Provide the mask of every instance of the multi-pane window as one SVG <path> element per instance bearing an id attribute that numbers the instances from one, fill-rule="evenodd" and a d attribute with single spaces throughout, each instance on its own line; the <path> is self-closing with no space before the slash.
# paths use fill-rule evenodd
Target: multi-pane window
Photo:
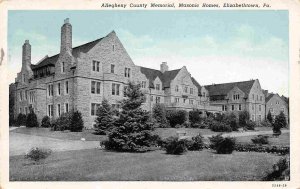
<path id="1" fill-rule="evenodd" d="M 233 100 L 238 100 L 240 98 L 239 94 L 234 94 L 233 96 Z"/>
<path id="2" fill-rule="evenodd" d="M 279 105 L 279 101 L 275 101 L 277 102 L 275 103 Z"/>
<path id="3" fill-rule="evenodd" d="M 227 106 L 226 105 L 222 105 L 222 111 L 227 111 Z"/>
<path id="4" fill-rule="evenodd" d="M 261 105 L 259 105 L 259 111 L 261 111 Z"/>
<path id="5" fill-rule="evenodd" d="M 239 111 L 243 110 L 242 109 L 242 105 L 240 103 L 239 105 Z"/>
<path id="6" fill-rule="evenodd" d="M 175 87 L 175 91 L 178 92 L 179 90 L 179 86 L 177 84 Z"/>
<path id="7" fill-rule="evenodd" d="M 190 99 L 189 102 L 189 104 L 193 104 L 193 100 Z"/>
<path id="8" fill-rule="evenodd" d="M 100 105 L 100 103 L 91 103 L 91 116 L 93 116 L 97 115 L 97 110 L 99 109 Z"/>
<path id="9" fill-rule="evenodd" d="M 61 72 L 64 73 L 65 71 L 65 62 L 62 62 L 61 65 Z"/>
<path id="10" fill-rule="evenodd" d="M 193 88 L 190 88 L 190 94 L 193 94 Z"/>
<path id="11" fill-rule="evenodd" d="M 53 84 L 49 84 L 48 87 L 48 96 L 53 96 Z"/>
<path id="12" fill-rule="evenodd" d="M 129 68 L 125 68 L 125 77 L 129 77 L 128 78 L 130 77 L 130 73 L 131 69 Z"/>
<path id="13" fill-rule="evenodd" d="M 232 105 L 232 112 L 234 109 L 234 105 Z"/>
<path id="14" fill-rule="evenodd" d="M 29 103 L 31 103 L 35 102 L 35 92 L 34 91 L 30 91 L 29 94 Z"/>
<path id="15" fill-rule="evenodd" d="M 120 84 L 112 83 L 112 95 L 120 95 Z"/>
<path id="16" fill-rule="evenodd" d="M 160 103 L 160 97 L 156 97 L 156 103 Z"/>
<path id="17" fill-rule="evenodd" d="M 100 62 L 98 61 L 93 60 L 92 63 L 92 71 L 100 72 Z"/>
<path id="18" fill-rule="evenodd" d="M 29 99 L 28 98 L 28 91 L 26 89 L 25 94 L 25 100 Z"/>
<path id="19" fill-rule="evenodd" d="M 20 101 L 24 100 L 23 99 L 23 94 L 21 90 L 19 94 L 21 95 L 19 95 L 20 97 Z"/>
<path id="20" fill-rule="evenodd" d="M 141 86 L 142 88 L 146 88 L 146 81 L 142 81 Z"/>
<path id="21" fill-rule="evenodd" d="M 160 84 L 156 84 L 156 90 L 160 90 Z"/>
<path id="22" fill-rule="evenodd" d="M 91 93 L 94 94 L 100 94 L 100 92 L 101 82 L 93 81 L 91 81 Z"/>
<path id="23" fill-rule="evenodd" d="M 57 115 L 60 116 L 61 114 L 61 105 L 59 104 L 57 104 Z"/>
<path id="24" fill-rule="evenodd" d="M 58 96 L 61 95 L 61 83 L 58 83 L 57 86 L 57 94 Z"/>
<path id="25" fill-rule="evenodd" d="M 184 92 L 187 93 L 188 91 L 188 87 L 185 87 Z"/>
<path id="26" fill-rule="evenodd" d="M 52 117 L 53 115 L 53 105 L 48 105 L 48 112 L 47 112 L 49 117 Z"/>
<path id="27" fill-rule="evenodd" d="M 115 65 L 113 64 L 111 64 L 111 73 L 115 73 Z"/>
<path id="28" fill-rule="evenodd" d="M 69 103 L 65 103 L 65 105 L 64 109 L 66 113 L 69 112 Z"/>
<path id="29" fill-rule="evenodd" d="M 179 103 L 179 98 L 175 98 L 175 103 Z"/>
<path id="30" fill-rule="evenodd" d="M 64 89 L 64 93 L 67 94 L 69 93 L 69 82 L 67 81 L 65 81 Z"/>

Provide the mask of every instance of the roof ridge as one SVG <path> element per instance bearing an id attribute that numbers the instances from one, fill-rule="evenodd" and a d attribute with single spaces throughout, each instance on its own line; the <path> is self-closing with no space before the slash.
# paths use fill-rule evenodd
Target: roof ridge
<path id="1" fill-rule="evenodd" d="M 219 85 L 232 84 L 241 83 L 253 81 L 257 80 L 255 79 L 250 79 L 252 80 L 248 80 L 242 81 L 234 82 L 220 83 L 216 84 L 204 85 L 206 86 L 210 86 Z"/>

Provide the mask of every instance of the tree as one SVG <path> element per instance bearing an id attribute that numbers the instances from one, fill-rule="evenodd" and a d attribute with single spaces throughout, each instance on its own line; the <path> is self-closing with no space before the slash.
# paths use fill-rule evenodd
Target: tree
<path id="1" fill-rule="evenodd" d="M 243 111 L 239 113 L 239 124 L 241 127 L 245 127 L 246 126 L 248 121 L 249 121 L 250 117 L 249 112 L 245 111 Z"/>
<path id="2" fill-rule="evenodd" d="M 281 128 L 283 128 L 287 126 L 286 118 L 283 112 L 281 110 L 280 114 L 275 117 L 275 120 L 273 124 L 273 133 L 279 133 L 280 135 L 281 131 Z"/>
<path id="3" fill-rule="evenodd" d="M 201 119 L 200 115 L 200 111 L 198 110 L 193 110 L 189 112 L 189 121 L 191 122 L 192 126 L 193 127 L 196 123 L 200 123 Z"/>
<path id="4" fill-rule="evenodd" d="M 39 127 L 39 123 L 38 122 L 37 117 L 32 108 L 29 108 L 30 112 L 27 116 L 26 121 L 26 127 Z"/>
<path id="5" fill-rule="evenodd" d="M 267 120 L 271 123 L 273 123 L 273 118 L 269 109 L 267 116 Z"/>
<path id="6" fill-rule="evenodd" d="M 153 115 L 152 115 L 155 120 L 159 123 L 160 123 L 160 127 L 166 127 L 166 125 L 168 122 L 166 118 L 166 109 L 164 105 L 165 104 L 155 104 L 153 108 Z"/>
<path id="7" fill-rule="evenodd" d="M 225 123 L 227 123 L 229 126 L 230 124 L 230 126 L 233 131 L 237 131 L 238 127 L 237 120 L 237 116 L 233 113 L 229 113 L 231 114 L 225 115 L 225 119 L 224 117 Z"/>
<path id="8" fill-rule="evenodd" d="M 106 149 L 109 150 L 128 152 L 145 152 L 153 149 L 153 148 L 157 143 L 158 136 L 152 133 L 154 124 L 150 120 L 150 116 L 149 112 L 141 109 L 141 105 L 145 100 L 144 94 L 140 91 L 140 86 L 130 82 L 125 91 L 127 98 L 121 101 L 122 110 L 119 115 L 114 122 L 112 132 L 110 132 L 108 136 L 108 140 L 103 143 Z"/>
<path id="9" fill-rule="evenodd" d="M 109 132 L 113 125 L 113 111 L 109 103 L 106 99 L 104 99 L 101 104 L 97 111 L 96 126 L 95 124 L 96 130 L 96 134 L 102 135 L 106 135 Z"/>
<path id="10" fill-rule="evenodd" d="M 75 111 L 72 115 L 71 120 L 70 131 L 73 132 L 81 132 L 84 126 L 81 113 L 79 111 Z"/>

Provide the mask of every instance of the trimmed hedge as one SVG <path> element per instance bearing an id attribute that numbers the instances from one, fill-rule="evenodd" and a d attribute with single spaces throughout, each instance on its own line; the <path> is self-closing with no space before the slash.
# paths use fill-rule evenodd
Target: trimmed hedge
<path id="1" fill-rule="evenodd" d="M 259 135 L 255 137 L 250 140 L 255 144 L 264 145 L 262 144 L 267 144 L 270 142 L 268 140 L 269 136 L 265 135 Z"/>
<path id="2" fill-rule="evenodd" d="M 222 122 L 214 121 L 213 120 L 212 125 L 210 128 L 212 131 L 217 132 L 232 132 L 232 127 L 231 129 L 230 125 L 227 124 Z"/>
<path id="3" fill-rule="evenodd" d="M 253 144 L 237 144 L 235 145 L 235 149 L 236 151 L 245 152 L 258 152 L 271 153 L 275 153 L 283 155 L 289 154 L 290 152 L 290 147 L 286 146 L 265 146 Z"/>

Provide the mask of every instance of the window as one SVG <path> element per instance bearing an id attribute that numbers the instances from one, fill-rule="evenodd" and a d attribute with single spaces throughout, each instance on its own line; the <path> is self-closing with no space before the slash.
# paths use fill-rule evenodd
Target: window
<path id="1" fill-rule="evenodd" d="M 64 108 L 66 113 L 69 112 L 69 104 L 67 103 L 65 103 L 65 107 Z"/>
<path id="2" fill-rule="evenodd" d="M 53 105 L 48 105 L 48 112 L 47 112 L 49 117 L 52 117 L 53 115 Z"/>
<path id="3" fill-rule="evenodd" d="M 53 84 L 49 84 L 48 87 L 48 96 L 53 96 Z"/>
<path id="4" fill-rule="evenodd" d="M 261 105 L 259 105 L 259 111 L 261 111 Z"/>
<path id="5" fill-rule="evenodd" d="M 100 94 L 100 92 L 101 82 L 93 81 L 91 81 L 91 93 L 94 94 Z"/>
<path id="6" fill-rule="evenodd" d="M 175 87 L 175 91 L 178 92 L 179 90 L 179 88 L 177 84 Z"/>
<path id="7" fill-rule="evenodd" d="M 191 104 L 193 104 L 193 100 L 190 99 L 189 102 L 189 104 L 193 105 Z"/>
<path id="8" fill-rule="evenodd" d="M 260 101 L 262 101 L 262 96 L 260 96 Z"/>
<path id="9" fill-rule="evenodd" d="M 258 118 L 259 118 L 258 120 L 260 123 L 261 119 L 261 115 L 259 115 Z"/>
<path id="10" fill-rule="evenodd" d="M 97 111 L 100 106 L 100 103 L 91 103 L 91 116 L 96 116 L 97 115 Z"/>
<path id="11" fill-rule="evenodd" d="M 153 101 L 153 96 L 151 96 L 150 99 L 150 101 Z"/>
<path id="12" fill-rule="evenodd" d="M 132 69 L 128 68 L 125 68 L 125 77 L 128 77 L 129 79 L 130 75 L 130 70 Z"/>
<path id="13" fill-rule="evenodd" d="M 255 117 L 256 116 L 252 115 L 252 121 L 255 121 Z"/>
<path id="14" fill-rule="evenodd" d="M 23 94 L 21 90 L 20 92 L 20 101 L 24 100 L 23 99 Z"/>
<path id="15" fill-rule="evenodd" d="M 25 109 L 25 113 L 27 116 L 28 112 L 28 107 L 23 108 Z"/>
<path id="16" fill-rule="evenodd" d="M 112 46 L 113 51 L 115 51 L 115 45 Z"/>
<path id="17" fill-rule="evenodd" d="M 124 86 L 123 89 L 123 96 L 126 97 L 127 95 L 126 96 L 126 91 L 128 87 L 129 86 Z"/>
<path id="18" fill-rule="evenodd" d="M 29 94 L 29 103 L 31 103 L 35 102 L 35 92 L 34 91 L 30 91 Z"/>
<path id="19" fill-rule="evenodd" d="M 187 102 L 186 101 L 186 99 L 183 99 L 183 103 Z"/>
<path id="20" fill-rule="evenodd" d="M 238 100 L 240 98 L 239 94 L 234 94 L 233 96 L 233 100 Z"/>
<path id="21" fill-rule="evenodd" d="M 120 84 L 118 84 L 112 83 L 112 95 L 120 95 Z"/>
<path id="22" fill-rule="evenodd" d="M 187 93 L 188 91 L 188 87 L 185 87 L 184 92 Z"/>
<path id="23" fill-rule="evenodd" d="M 156 85 L 155 89 L 158 90 L 160 90 L 160 84 L 156 84 Z"/>
<path id="24" fill-rule="evenodd" d="M 232 111 L 234 111 L 234 105 L 232 105 Z"/>
<path id="25" fill-rule="evenodd" d="M 252 109 L 254 112 L 254 106 L 256 105 L 252 104 Z"/>
<path id="26" fill-rule="evenodd" d="M 253 101 L 255 99 L 254 94 L 252 94 Z"/>
<path id="27" fill-rule="evenodd" d="M 204 91 L 202 94 L 203 97 L 206 97 L 206 93 Z"/>
<path id="28" fill-rule="evenodd" d="M 111 73 L 114 73 L 115 69 L 115 65 L 113 64 L 111 64 Z"/>
<path id="29" fill-rule="evenodd" d="M 64 73 L 65 71 L 65 62 L 62 62 L 61 65 L 61 72 Z"/>
<path id="30" fill-rule="evenodd" d="M 65 81 L 65 94 L 69 94 L 69 84 L 68 86 L 69 82 L 67 81 Z"/>
<path id="31" fill-rule="evenodd" d="M 179 98 L 175 98 L 175 103 L 179 103 Z"/>
<path id="32" fill-rule="evenodd" d="M 193 94 L 193 88 L 190 88 L 190 94 Z"/>
<path id="33" fill-rule="evenodd" d="M 61 105 L 59 104 L 57 104 L 57 115 L 60 116 L 61 114 Z"/>
<path id="34" fill-rule="evenodd" d="M 58 96 L 61 95 L 61 83 L 58 83 L 57 88 L 57 94 Z"/>
<path id="35" fill-rule="evenodd" d="M 257 102 L 259 99 L 257 94 L 257 96 Z"/>
<path id="36" fill-rule="evenodd" d="M 156 97 L 156 103 L 160 103 L 160 97 Z"/>
<path id="37" fill-rule="evenodd" d="M 279 101 L 275 101 L 277 102 L 275 103 L 279 105 L 280 104 Z"/>
<path id="38" fill-rule="evenodd" d="M 100 72 L 100 62 L 98 61 L 93 60 L 92 63 L 92 71 L 99 72 Z"/>
<path id="39" fill-rule="evenodd" d="M 26 89 L 25 94 L 25 100 L 29 99 L 27 98 L 28 96 L 28 91 Z"/>
<path id="40" fill-rule="evenodd" d="M 226 105 L 222 105 L 222 111 L 227 111 L 227 106 Z"/>
<path id="41" fill-rule="evenodd" d="M 243 110 L 242 109 L 242 105 L 240 103 L 239 105 L 239 111 Z"/>
<path id="42" fill-rule="evenodd" d="M 141 87 L 144 88 L 146 88 L 146 81 L 142 81 Z"/>
<path id="43" fill-rule="evenodd" d="M 20 108 L 19 111 L 20 114 L 22 114 L 22 108 Z"/>

